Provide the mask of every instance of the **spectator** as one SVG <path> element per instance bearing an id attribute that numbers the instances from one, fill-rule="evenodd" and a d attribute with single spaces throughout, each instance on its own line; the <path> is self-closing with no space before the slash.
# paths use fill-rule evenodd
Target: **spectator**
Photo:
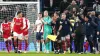
<path id="1" fill-rule="evenodd" d="M 76 0 L 77 5 L 80 6 L 80 0 Z"/>
<path id="2" fill-rule="evenodd" d="M 77 4 L 76 5 L 76 1 L 72 1 L 71 5 L 70 5 L 66 8 L 70 11 L 68 12 L 72 12 L 73 10 L 74 7 L 77 11 L 78 13 L 80 10 Z"/>
<path id="3" fill-rule="evenodd" d="M 97 14 L 100 14 L 100 2 L 98 1 L 97 0 L 93 6 L 94 11 L 95 10 Z"/>
<path id="4" fill-rule="evenodd" d="M 70 19 L 71 15 L 68 11 L 67 9 L 66 9 L 62 12 L 66 14 L 66 18 Z"/>
<path id="5" fill-rule="evenodd" d="M 68 4 L 67 0 L 63 0 L 62 2 L 61 0 L 60 7 L 60 12 L 62 13 L 66 8 L 67 6 L 68 8 L 69 2 Z"/>

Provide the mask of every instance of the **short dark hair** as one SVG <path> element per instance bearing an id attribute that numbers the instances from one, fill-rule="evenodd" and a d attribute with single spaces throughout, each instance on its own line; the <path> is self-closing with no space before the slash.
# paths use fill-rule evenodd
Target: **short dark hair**
<path id="1" fill-rule="evenodd" d="M 38 14 L 43 14 L 41 12 Z"/>
<path id="2" fill-rule="evenodd" d="M 19 11 L 18 10 L 17 15 L 23 12 Z"/>
<path id="3" fill-rule="evenodd" d="M 3 18 L 6 24 L 8 21 L 7 16 L 3 16 L 5 17 Z"/>
<path id="4" fill-rule="evenodd" d="M 4 20 L 7 19 L 7 16 L 4 16 L 3 18 Z"/>

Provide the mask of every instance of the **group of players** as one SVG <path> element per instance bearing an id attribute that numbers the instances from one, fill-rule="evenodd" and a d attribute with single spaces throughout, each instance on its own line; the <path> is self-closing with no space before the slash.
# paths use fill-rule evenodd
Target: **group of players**
<path id="1" fill-rule="evenodd" d="M 97 49 L 100 48 L 100 47 L 97 48 L 97 38 L 98 40 L 97 36 L 99 37 L 100 34 L 99 32 L 100 28 L 99 30 L 100 25 L 99 27 L 100 15 L 98 18 L 95 16 L 95 12 L 94 11 L 90 12 L 87 13 L 91 13 L 86 16 L 80 15 L 81 14 L 77 13 L 77 18 L 73 19 L 68 19 L 65 12 L 61 14 L 61 17 L 59 17 L 59 13 L 55 12 L 52 17 L 49 16 L 48 11 L 44 11 L 44 17 L 42 17 L 42 13 L 39 14 L 39 19 L 38 17 L 35 23 L 35 25 L 32 31 L 36 31 L 37 46 L 37 50 L 38 54 L 40 51 L 40 47 L 41 37 L 43 33 L 43 42 L 42 42 L 44 46 L 45 49 L 44 52 L 49 53 L 50 49 L 50 42 L 47 36 L 53 34 L 53 35 L 57 35 L 57 38 L 55 42 L 52 42 L 55 44 L 53 45 L 55 53 L 64 53 L 64 54 L 66 53 L 66 49 L 68 48 L 70 49 L 70 53 L 72 53 L 73 49 L 72 51 L 72 43 L 74 39 L 75 52 L 81 54 L 83 51 L 83 45 L 85 37 L 87 39 L 87 43 L 84 46 L 86 50 L 87 51 L 88 51 L 88 47 L 90 44 L 90 53 L 94 53 L 95 51 L 93 50 L 97 50 L 98 51 Z M 8 22 L 7 17 L 4 17 L 4 21 L 5 22 L 1 23 L 1 27 L 2 37 L 3 37 L 6 44 L 6 46 L 9 54 L 12 48 L 11 45 L 13 42 L 14 49 L 16 54 L 17 53 L 21 53 L 22 51 L 21 52 L 22 46 L 22 44 L 21 44 L 24 39 L 25 41 L 25 52 L 23 53 L 26 53 L 28 45 L 28 30 L 30 27 L 30 23 L 28 19 L 24 17 L 21 11 L 18 11 L 17 14 L 17 16 L 13 18 L 12 22 Z M 99 38 L 99 42 L 100 42 L 100 38 Z"/>
<path id="2" fill-rule="evenodd" d="M 1 28 L 2 36 L 4 39 L 8 53 L 10 53 L 10 52 L 12 49 L 11 45 L 13 42 L 13 48 L 14 46 L 15 53 L 21 53 L 22 51 L 21 52 L 22 46 L 22 41 L 25 40 L 25 53 L 26 53 L 28 45 L 28 30 L 30 26 L 30 23 L 28 19 L 24 17 L 21 11 L 18 11 L 17 14 L 17 16 L 13 18 L 12 22 L 9 22 L 7 17 L 4 17 L 4 21 L 5 22 L 1 23 Z"/>

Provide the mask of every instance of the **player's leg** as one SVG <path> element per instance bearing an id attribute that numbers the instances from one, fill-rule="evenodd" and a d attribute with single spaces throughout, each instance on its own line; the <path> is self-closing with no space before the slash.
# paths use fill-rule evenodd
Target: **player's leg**
<path id="1" fill-rule="evenodd" d="M 62 37 L 62 42 L 63 52 L 65 55 L 66 51 L 66 43 L 65 39 L 66 41 L 65 37 Z"/>
<path id="2" fill-rule="evenodd" d="M 41 37 L 41 33 L 37 32 L 36 34 L 37 42 L 37 53 L 41 52 L 40 51 L 40 45 Z"/>
<path id="3" fill-rule="evenodd" d="M 57 44 L 58 42 L 58 53 L 62 53 L 63 52 L 62 45 L 61 35 L 58 35 L 57 40 L 58 40 Z"/>
<path id="4" fill-rule="evenodd" d="M 22 51 L 22 40 L 18 39 L 18 53 L 21 53 Z"/>
<path id="5" fill-rule="evenodd" d="M 28 40 L 28 35 L 26 35 L 25 38 L 25 49 L 24 53 L 27 53 L 28 43 L 29 45 Z"/>
<path id="6" fill-rule="evenodd" d="M 8 53 L 10 53 L 8 43 L 8 39 L 4 38 L 4 39 L 6 46 Z"/>
<path id="7" fill-rule="evenodd" d="M 22 53 L 22 46 L 23 34 L 18 34 L 18 53 Z"/>
<path id="8" fill-rule="evenodd" d="M 70 37 L 71 39 L 70 35 L 67 35 L 66 38 L 65 42 L 66 44 L 66 48 L 69 53 L 70 53 Z"/>
<path id="9" fill-rule="evenodd" d="M 12 39 L 12 45 L 15 51 L 14 39 L 13 35 L 14 36 L 12 31 L 11 35 Z"/>
<path id="10" fill-rule="evenodd" d="M 62 42 L 62 40 L 58 40 L 59 49 L 59 53 L 63 53 Z"/>
<path id="11" fill-rule="evenodd" d="M 18 34 L 15 32 L 13 33 L 14 37 L 13 35 L 14 41 L 14 45 L 15 49 L 14 52 L 17 53 L 18 51 L 18 36 L 17 38 Z"/>
<path id="12" fill-rule="evenodd" d="M 42 51 L 44 51 L 44 54 L 46 52 L 45 41 L 43 38 L 43 36 L 41 40 L 42 44 Z"/>
<path id="13" fill-rule="evenodd" d="M 12 41 L 11 42 L 12 38 L 11 35 L 8 39 L 9 47 L 10 52 L 12 49 L 12 45 L 11 47 Z"/>
<path id="14" fill-rule="evenodd" d="M 50 49 L 50 40 L 47 38 L 45 42 L 46 48 L 46 53 L 49 53 Z"/>

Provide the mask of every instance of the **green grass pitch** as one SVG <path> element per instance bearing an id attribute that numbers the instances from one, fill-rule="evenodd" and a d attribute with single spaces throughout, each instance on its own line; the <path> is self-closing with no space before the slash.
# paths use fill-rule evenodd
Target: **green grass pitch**
<path id="1" fill-rule="evenodd" d="M 4 52 L 0 52 L 0 56 L 100 56 L 100 54 L 74 54 L 76 53 L 70 54 L 69 53 L 63 54 L 54 54 L 52 51 L 50 54 L 46 54 L 41 52 L 42 53 L 31 52 L 25 53 L 27 54 L 22 53 L 20 54 L 16 54 L 12 52 L 8 54 L 9 53 Z"/>

